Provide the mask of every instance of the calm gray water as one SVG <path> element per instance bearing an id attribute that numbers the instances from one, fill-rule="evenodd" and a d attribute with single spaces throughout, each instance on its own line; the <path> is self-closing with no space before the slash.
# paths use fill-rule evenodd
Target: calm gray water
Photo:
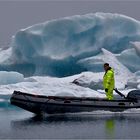
<path id="1" fill-rule="evenodd" d="M 84 113 L 76 114 L 54 115 L 45 115 L 41 117 L 37 116 L 34 116 L 34 114 L 28 112 L 18 108 L 1 108 L 0 111 L 0 139 L 10 138 L 15 139 L 24 139 L 24 138 L 28 139 L 32 138 L 33 139 L 41 139 L 39 138 L 46 139 L 52 139 L 50 138 L 57 139 L 91 139 L 100 139 L 98 138 L 105 139 L 109 139 L 107 138 L 114 139 L 139 139 L 140 137 L 140 110 L 135 113 L 134 112 L 136 111 L 132 111 L 123 113 L 117 113 L 103 112 L 105 111 L 100 112 Z"/>

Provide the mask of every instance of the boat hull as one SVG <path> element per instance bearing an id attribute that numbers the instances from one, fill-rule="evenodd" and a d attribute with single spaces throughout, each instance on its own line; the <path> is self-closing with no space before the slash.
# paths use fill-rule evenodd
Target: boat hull
<path id="1" fill-rule="evenodd" d="M 134 108 L 140 108 L 140 104 L 139 100 L 126 100 L 128 99 L 120 100 L 111 100 L 96 98 L 92 98 L 74 97 L 68 97 L 52 96 L 48 96 L 36 95 L 25 93 L 18 91 L 14 91 L 10 100 L 11 102 L 11 104 L 15 105 L 21 108 L 36 114 L 49 113 L 47 114 L 62 113 L 68 113 L 85 112 L 89 112 L 99 110 L 103 110 L 116 111 L 123 111 L 127 109 Z"/>

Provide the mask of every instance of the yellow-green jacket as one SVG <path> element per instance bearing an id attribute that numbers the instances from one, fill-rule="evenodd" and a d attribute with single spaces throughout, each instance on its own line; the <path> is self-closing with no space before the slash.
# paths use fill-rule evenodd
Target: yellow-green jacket
<path id="1" fill-rule="evenodd" d="M 103 80 L 103 85 L 104 89 L 108 89 L 110 91 L 114 89 L 115 85 L 114 74 L 114 70 L 111 68 L 108 70 L 107 71 L 104 75 Z"/>

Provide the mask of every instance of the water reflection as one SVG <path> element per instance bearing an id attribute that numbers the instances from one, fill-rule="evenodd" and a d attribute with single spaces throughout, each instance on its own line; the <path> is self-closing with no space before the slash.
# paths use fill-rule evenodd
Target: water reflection
<path id="1" fill-rule="evenodd" d="M 114 136 L 115 122 L 115 120 L 110 118 L 111 119 L 107 119 L 105 122 L 105 128 L 107 136 L 107 137 L 111 138 L 115 137 Z"/>
<path id="2" fill-rule="evenodd" d="M 36 115 L 32 117 L 21 120 L 16 120 L 11 122 L 12 124 L 17 125 L 29 125 L 39 123 L 47 124 L 56 123 L 54 124 L 65 122 L 65 123 L 82 122 L 90 122 L 94 121 L 92 122 L 99 121 L 104 121 L 106 120 L 109 124 L 108 119 L 111 120 L 115 120 L 113 119 L 120 117 L 118 116 L 119 117 L 115 116 L 105 115 L 106 116 L 101 115 L 97 116 L 99 115 L 77 115 L 73 114 L 67 115 L 63 114 L 65 115 L 50 115 L 44 116 Z"/>
<path id="3" fill-rule="evenodd" d="M 130 115 L 132 114 L 125 114 L 101 115 L 96 114 L 98 115 L 77 114 L 79 115 L 73 114 L 67 114 L 63 115 L 55 115 L 39 116 L 35 116 L 21 120 L 15 120 L 11 121 L 11 126 L 12 130 L 18 132 L 21 137 L 21 132 L 25 131 L 28 133 L 28 137 L 23 137 L 26 138 L 38 138 L 38 135 L 40 135 L 39 139 L 40 138 L 90 138 L 88 139 L 95 138 L 93 139 L 102 138 L 112 138 L 110 139 L 119 138 L 131 138 L 131 135 L 135 138 L 132 134 L 133 133 L 134 125 L 139 126 L 140 124 L 140 114 Z M 139 137 L 140 137 L 139 130 L 138 128 L 138 131 L 135 131 L 135 134 Z M 36 134 L 32 134 L 35 130 L 39 130 Z M 133 127 L 132 129 L 129 127 Z"/>
<path id="4" fill-rule="evenodd" d="M 104 115 L 96 114 L 98 115 L 82 114 L 57 114 L 59 115 L 53 114 L 55 115 L 35 115 L 29 118 L 27 118 L 20 120 L 13 120 L 11 123 L 17 124 L 16 123 L 23 125 L 21 124 L 28 125 L 36 123 L 40 123 L 38 122 L 48 124 L 53 123 L 70 122 L 88 122 L 95 121 L 93 122 L 98 121 L 103 121 L 107 122 L 105 124 L 106 128 L 110 129 L 114 128 L 115 122 L 115 120 L 119 120 L 120 122 L 123 121 L 129 120 L 130 121 L 135 121 L 140 122 L 140 114 L 110 114 L 112 115 L 108 114 L 106 115 L 102 114 Z"/>

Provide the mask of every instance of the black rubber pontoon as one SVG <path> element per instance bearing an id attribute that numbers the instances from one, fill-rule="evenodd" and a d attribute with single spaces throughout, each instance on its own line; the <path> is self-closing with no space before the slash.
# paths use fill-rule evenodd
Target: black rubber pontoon
<path id="1" fill-rule="evenodd" d="M 71 97 L 53 96 L 35 95 L 21 92 L 19 91 L 14 91 L 10 100 L 12 105 L 15 105 L 21 108 L 36 114 L 46 113 L 50 114 L 57 113 L 67 113 L 84 112 L 88 112 L 97 110 L 101 110 L 118 111 L 123 111 L 127 109 L 134 108 L 140 108 L 140 90 L 136 90 L 129 92 L 127 97 L 125 99 L 117 100 L 110 100 L 98 98 L 94 98 L 86 97 L 88 98 L 80 97 Z"/>

